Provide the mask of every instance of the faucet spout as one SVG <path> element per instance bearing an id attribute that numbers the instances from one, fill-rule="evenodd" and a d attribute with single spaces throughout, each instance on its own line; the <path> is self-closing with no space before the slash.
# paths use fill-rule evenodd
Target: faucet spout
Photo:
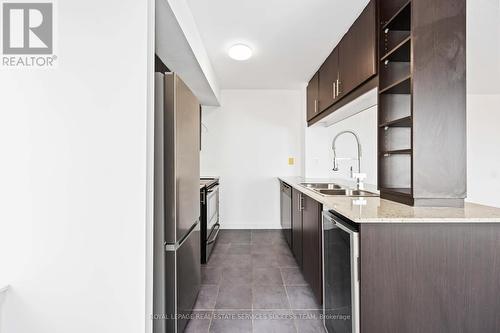
<path id="1" fill-rule="evenodd" d="M 357 153 L 358 169 L 358 173 L 361 173 L 361 161 L 362 151 L 360 141 L 358 136 L 354 131 L 346 130 L 348 131 L 343 131 L 337 134 L 334 138 L 332 142 L 332 148 L 334 156 L 334 158 L 333 165 L 334 163 L 333 171 L 338 171 L 338 167 L 336 151 L 336 142 L 339 137 L 345 134 L 349 134 L 353 135 L 356 141 L 357 145 Z"/>
<path id="2" fill-rule="evenodd" d="M 351 166 L 351 177 L 355 179 L 357 184 L 358 189 L 361 189 L 363 186 L 362 180 L 367 176 L 361 173 L 361 159 L 362 153 L 361 144 L 358 135 L 354 131 L 346 130 L 348 131 L 343 131 L 337 134 L 334 138 L 332 142 L 332 148 L 334 157 L 333 160 L 333 171 L 339 171 L 337 152 L 336 154 L 336 142 L 339 137 L 345 134 L 351 134 L 355 138 L 357 146 L 357 169 L 358 173 L 353 173 Z"/>

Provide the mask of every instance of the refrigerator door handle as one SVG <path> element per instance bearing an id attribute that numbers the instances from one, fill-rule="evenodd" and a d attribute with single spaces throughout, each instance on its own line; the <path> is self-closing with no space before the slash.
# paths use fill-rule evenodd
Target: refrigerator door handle
<path id="1" fill-rule="evenodd" d="M 198 219 L 191 227 L 188 233 L 180 240 L 177 243 L 173 244 L 166 244 L 165 247 L 165 251 L 169 252 L 176 251 L 182 246 L 182 245 L 189 237 L 195 230 L 199 229 L 199 225 L 200 221 Z"/>

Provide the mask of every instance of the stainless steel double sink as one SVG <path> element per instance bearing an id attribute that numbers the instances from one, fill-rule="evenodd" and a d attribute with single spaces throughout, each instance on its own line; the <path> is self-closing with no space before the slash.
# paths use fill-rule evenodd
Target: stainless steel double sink
<path id="1" fill-rule="evenodd" d="M 379 195 L 375 193 L 363 190 L 352 189 L 344 187 L 340 185 L 332 183 L 301 183 L 300 185 L 307 188 L 312 190 L 323 196 L 335 196 L 358 197 L 378 197 Z"/>

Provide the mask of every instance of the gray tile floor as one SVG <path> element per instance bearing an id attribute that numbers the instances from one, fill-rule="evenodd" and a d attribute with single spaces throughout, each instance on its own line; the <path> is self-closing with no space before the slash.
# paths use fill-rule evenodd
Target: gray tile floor
<path id="1" fill-rule="evenodd" d="M 232 333 L 243 332 L 301 332 L 325 332 L 320 317 L 320 307 L 316 302 L 312 292 L 305 281 L 280 230 L 221 230 L 219 239 L 208 264 L 202 266 L 202 285 L 191 321 L 186 328 L 186 332 L 228 332 Z"/>

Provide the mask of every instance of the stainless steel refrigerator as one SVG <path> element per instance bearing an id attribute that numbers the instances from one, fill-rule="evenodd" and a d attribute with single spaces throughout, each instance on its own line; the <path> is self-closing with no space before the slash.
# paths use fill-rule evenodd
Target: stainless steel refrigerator
<path id="1" fill-rule="evenodd" d="M 199 128 L 200 120 L 199 105 L 197 99 L 179 77 L 173 73 L 155 73 L 155 100 L 154 201 L 154 318 L 154 333 L 183 332 L 196 300 L 201 282 L 200 271 L 200 233 L 199 220 L 200 212 L 199 189 Z"/>

